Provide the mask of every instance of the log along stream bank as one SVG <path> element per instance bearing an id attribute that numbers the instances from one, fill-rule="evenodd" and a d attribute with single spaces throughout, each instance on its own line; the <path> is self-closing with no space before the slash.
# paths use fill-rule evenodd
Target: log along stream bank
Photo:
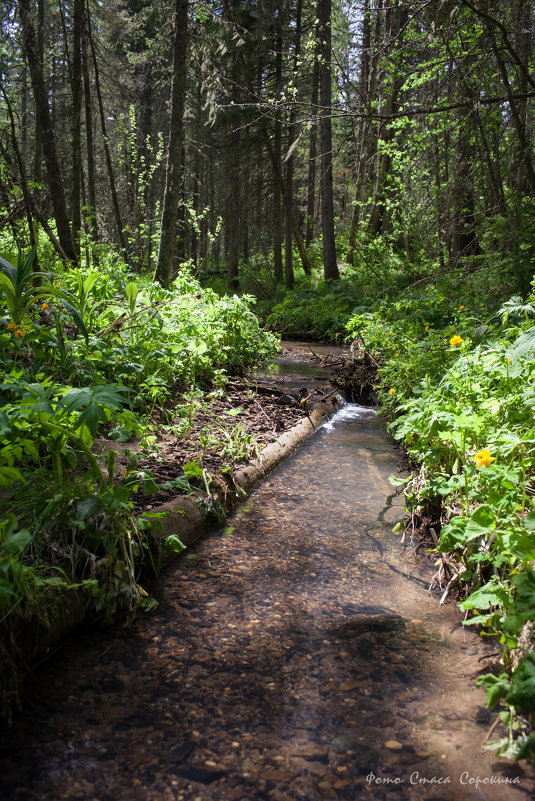
<path id="1" fill-rule="evenodd" d="M 455 605 L 442 606 L 428 588 L 434 565 L 403 546 L 391 527 L 403 514 L 402 502 L 388 482 L 401 457 L 375 411 L 349 404 L 315 433 L 293 457 L 274 472 L 221 528 L 197 543 L 163 573 L 155 591 L 159 608 L 141 615 L 134 626 L 84 634 L 70 641 L 35 671 L 25 710 L 0 740 L 0 797 L 6 801 L 254 801 L 314 801 L 324 799 L 529 799 L 534 788 L 527 768 L 500 759 L 480 748 L 491 723 L 475 679 L 487 663 L 488 647 L 473 631 L 463 629 Z"/>

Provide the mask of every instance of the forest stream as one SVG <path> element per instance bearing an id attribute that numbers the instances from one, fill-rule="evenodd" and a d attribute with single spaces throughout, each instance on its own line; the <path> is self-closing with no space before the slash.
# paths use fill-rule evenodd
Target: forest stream
<path id="1" fill-rule="evenodd" d="M 401 456 L 375 411 L 349 404 L 317 431 L 291 459 L 277 469 L 222 527 L 196 544 L 162 574 L 154 592 L 159 608 L 141 615 L 132 627 L 85 633 L 71 640 L 34 671 L 24 711 L 0 738 L 0 797 L 6 801 L 212 801 L 358 799 L 529 799 L 533 786 L 529 770 L 481 748 L 493 721 L 475 680 L 488 665 L 492 646 L 463 625 L 455 604 L 439 605 L 440 593 L 428 590 L 435 569 L 431 559 L 403 545 L 391 527 L 403 516 L 403 503 L 387 479 L 398 471 Z M 279 365 L 279 375 L 300 370 Z"/>

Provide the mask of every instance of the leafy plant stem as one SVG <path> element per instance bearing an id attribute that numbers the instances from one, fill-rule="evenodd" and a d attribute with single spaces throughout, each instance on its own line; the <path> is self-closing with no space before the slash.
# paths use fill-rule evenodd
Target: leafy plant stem
<path id="1" fill-rule="evenodd" d="M 46 421 L 40 421 L 40 425 L 46 429 L 61 435 L 65 437 L 71 441 L 82 451 L 90 466 L 92 474 L 102 490 L 106 488 L 106 479 L 99 465 L 97 460 L 91 450 L 81 437 L 77 435 L 60 425 Z"/>

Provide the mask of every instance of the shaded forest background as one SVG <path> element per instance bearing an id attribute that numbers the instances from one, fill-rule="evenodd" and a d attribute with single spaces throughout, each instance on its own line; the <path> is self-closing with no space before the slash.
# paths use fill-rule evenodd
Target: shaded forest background
<path id="1" fill-rule="evenodd" d="M 191 262 L 198 276 L 221 289 L 242 287 L 259 295 L 275 295 L 278 282 L 291 287 L 298 276 L 319 267 L 330 280 L 341 272 L 364 273 L 380 286 L 394 268 L 399 282 L 407 284 L 447 270 L 471 275 L 498 296 L 529 289 L 534 267 L 533 66 L 534 8 L 529 0 L 507 3 L 376 0 L 304 2 L 300 0 L 198 2 L 58 0 L 3 2 L 0 66 L 0 235 L 26 249 L 40 238 L 59 259 L 96 265 L 103 248 L 114 248 L 132 272 L 150 271 L 166 286 L 185 262 Z"/>

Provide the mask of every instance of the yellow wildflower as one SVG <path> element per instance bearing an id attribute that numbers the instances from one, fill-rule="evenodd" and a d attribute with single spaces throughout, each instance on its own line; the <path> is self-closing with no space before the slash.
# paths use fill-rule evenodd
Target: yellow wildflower
<path id="1" fill-rule="evenodd" d="M 460 305 L 459 308 L 459 310 L 463 310 L 465 307 L 464 305 Z"/>
<path id="2" fill-rule="evenodd" d="M 41 305 L 41 309 L 42 311 L 46 311 L 47 308 L 48 310 L 48 303 L 44 303 Z"/>
<path id="3" fill-rule="evenodd" d="M 455 335 L 449 340 L 450 344 L 452 347 L 456 347 L 460 345 L 461 344 L 463 340 L 462 339 L 459 335 Z"/>
<path id="4" fill-rule="evenodd" d="M 7 325 L 7 330 L 12 331 L 16 329 L 17 327 L 18 326 L 14 323 L 12 322 Z"/>
<path id="5" fill-rule="evenodd" d="M 399 357 L 399 353 L 395 353 L 395 357 Z"/>
<path id="6" fill-rule="evenodd" d="M 15 330 L 14 335 L 15 338 L 19 339 L 23 337 L 24 336 L 24 332 L 19 328 L 20 329 Z"/>
<path id="7" fill-rule="evenodd" d="M 483 449 L 475 454 L 473 458 L 477 468 L 488 467 L 490 466 L 491 462 L 495 460 L 495 457 L 492 457 L 488 449 Z"/>
<path id="8" fill-rule="evenodd" d="M 395 389 L 394 388 L 390 388 L 389 390 L 389 394 L 392 395 L 395 393 Z"/>
<path id="9" fill-rule="evenodd" d="M 374 385 L 373 387 L 372 385 L 372 390 L 376 390 L 378 387 Z"/>
<path id="10" fill-rule="evenodd" d="M 507 357 L 505 357 L 505 362 L 509 365 L 513 362 Z"/>
<path id="11" fill-rule="evenodd" d="M 429 331 L 429 326 L 427 325 L 424 330 L 427 331 Z"/>

